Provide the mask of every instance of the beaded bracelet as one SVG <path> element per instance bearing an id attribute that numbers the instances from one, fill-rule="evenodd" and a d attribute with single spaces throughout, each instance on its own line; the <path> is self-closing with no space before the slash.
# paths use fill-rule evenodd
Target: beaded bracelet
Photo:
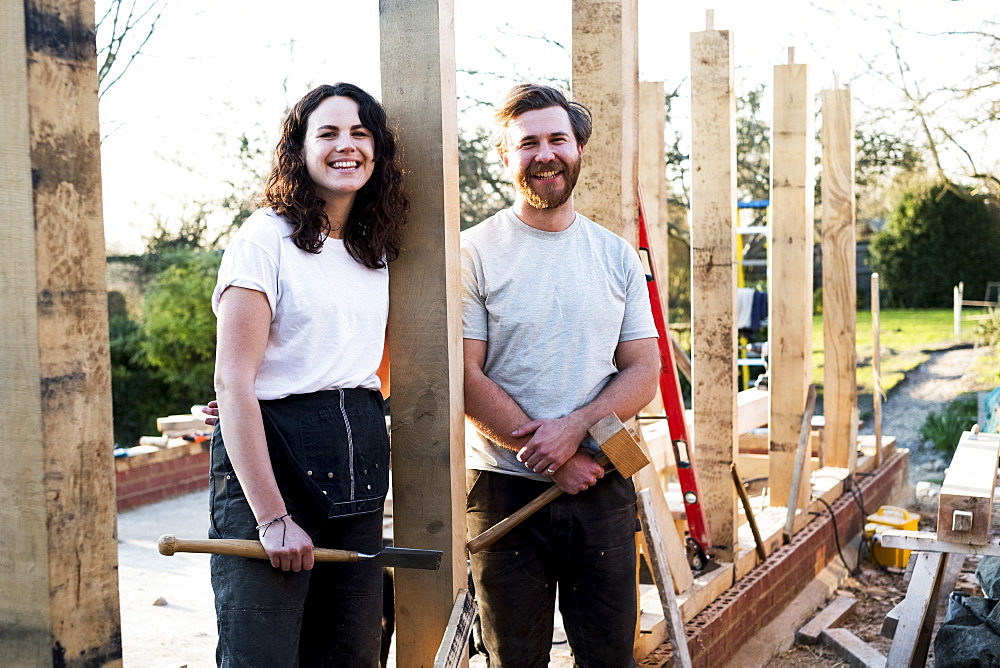
<path id="1" fill-rule="evenodd" d="M 283 527 L 282 546 L 284 548 L 285 540 L 285 529 L 287 528 L 284 521 L 285 518 L 290 518 L 290 512 L 275 518 L 267 522 L 259 524 L 254 528 L 258 531 L 263 530 L 262 536 L 265 535 L 268 528 L 275 523 L 280 521 Z"/>

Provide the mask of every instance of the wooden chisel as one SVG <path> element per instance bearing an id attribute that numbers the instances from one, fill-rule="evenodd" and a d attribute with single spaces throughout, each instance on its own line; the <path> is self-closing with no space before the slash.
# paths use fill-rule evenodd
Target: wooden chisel
<path id="1" fill-rule="evenodd" d="M 384 547 L 380 552 L 373 554 L 360 553 L 356 551 L 322 548 L 313 548 L 315 562 L 355 562 L 373 560 L 383 567 L 436 570 L 441 567 L 442 551 L 391 547 Z M 219 554 L 260 559 L 269 559 L 263 547 L 258 541 L 234 539 L 198 539 L 190 540 L 180 539 L 170 534 L 165 534 L 158 539 L 158 549 L 162 555 L 171 556 L 177 552 Z"/>

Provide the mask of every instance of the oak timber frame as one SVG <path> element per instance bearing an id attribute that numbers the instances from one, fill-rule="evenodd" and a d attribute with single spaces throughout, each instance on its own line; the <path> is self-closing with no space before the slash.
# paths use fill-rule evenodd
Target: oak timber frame
<path id="1" fill-rule="evenodd" d="M 0 485 L 5 491 L 0 520 L 6 531 L 0 545 L 0 621 L 4 661 L 11 665 L 121 665 L 110 376 L 104 238 L 101 202 L 100 146 L 93 1 L 1 0 L 0 5 L 0 217 L 0 272 L 4 289 L 0 374 L 5 390 L 0 416 L 7 431 L 0 453 Z"/>

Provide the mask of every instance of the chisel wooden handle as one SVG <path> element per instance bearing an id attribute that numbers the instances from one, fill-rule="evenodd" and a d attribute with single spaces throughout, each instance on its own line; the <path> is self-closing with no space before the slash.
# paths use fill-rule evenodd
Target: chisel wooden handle
<path id="1" fill-rule="evenodd" d="M 195 540 L 179 539 L 173 535 L 167 534 L 161 536 L 158 541 L 158 550 L 162 555 L 171 556 L 176 552 L 206 553 L 226 555 L 260 559 L 269 559 L 261 543 L 253 540 L 227 539 L 199 539 Z M 314 561 L 321 562 L 355 562 L 359 560 L 358 552 L 353 551 L 313 547 Z"/>
<path id="2" fill-rule="evenodd" d="M 563 493 L 562 489 L 553 483 L 551 487 L 514 513 L 475 537 L 466 544 L 470 554 L 478 553 L 506 534 L 529 517 Z M 612 469 L 606 455 L 602 452 L 595 456 L 595 461 L 605 468 L 606 473 Z"/>

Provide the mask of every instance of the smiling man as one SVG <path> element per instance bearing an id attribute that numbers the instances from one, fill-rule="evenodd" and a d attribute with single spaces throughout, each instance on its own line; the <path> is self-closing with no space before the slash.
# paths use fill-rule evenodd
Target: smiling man
<path id="1" fill-rule="evenodd" d="M 635 615 L 635 494 L 631 481 L 614 472 L 606 474 L 595 461 L 586 430 L 612 411 L 624 418 L 634 415 L 655 396 L 659 359 L 644 273 L 637 253 L 626 241 L 574 211 L 572 195 L 592 127 L 588 110 L 551 87 L 527 84 L 513 88 L 495 111 L 496 147 L 516 186 L 515 204 L 462 234 L 463 321 L 466 416 L 476 429 L 466 448 L 469 533 L 475 537 L 540 494 L 554 482 L 566 493 L 471 560 L 489 666 L 548 666 L 557 586 L 565 629 L 577 666 L 631 666 Z"/>

